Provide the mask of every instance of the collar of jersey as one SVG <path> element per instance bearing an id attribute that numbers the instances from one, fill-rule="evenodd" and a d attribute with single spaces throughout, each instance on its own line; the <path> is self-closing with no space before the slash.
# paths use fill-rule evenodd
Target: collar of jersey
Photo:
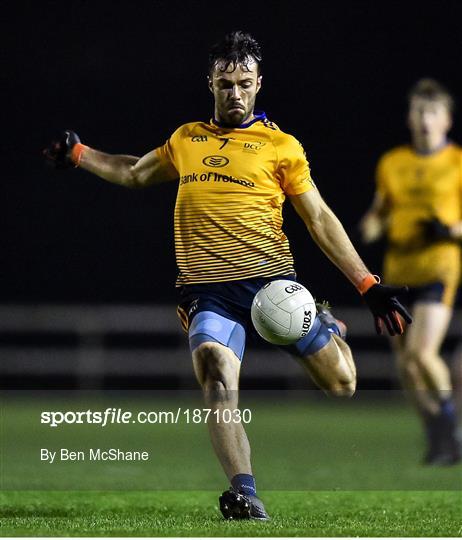
<path id="1" fill-rule="evenodd" d="M 255 123 L 261 120 L 265 120 L 267 117 L 266 118 L 266 113 L 263 111 L 257 111 L 255 110 L 253 114 L 254 114 L 254 118 L 249 122 L 242 124 L 238 126 L 230 126 L 224 123 L 218 122 L 214 117 L 211 121 L 211 123 L 219 127 L 231 129 L 244 129 L 249 127 Z"/>
<path id="2" fill-rule="evenodd" d="M 425 157 L 425 156 L 429 156 L 434 155 L 444 149 L 451 144 L 451 141 L 445 138 L 441 144 L 436 148 L 434 150 L 428 151 L 418 151 L 413 145 L 412 147 L 414 151 L 417 155 Z"/>

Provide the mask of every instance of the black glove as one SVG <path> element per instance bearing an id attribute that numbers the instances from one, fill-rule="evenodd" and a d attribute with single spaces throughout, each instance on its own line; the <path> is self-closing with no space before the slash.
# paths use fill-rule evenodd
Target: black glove
<path id="1" fill-rule="evenodd" d="M 441 222 L 436 216 L 430 219 L 419 222 L 422 226 L 424 231 L 424 236 L 426 240 L 433 242 L 445 240 L 452 240 L 452 238 L 449 226 Z"/>
<path id="2" fill-rule="evenodd" d="M 402 334 L 404 330 L 399 317 L 401 316 L 407 323 L 412 323 L 412 317 L 396 297 L 400 295 L 404 294 L 408 291 L 407 287 L 393 287 L 381 285 L 377 283 L 368 289 L 363 295 L 364 300 L 368 306 L 374 317 L 375 327 L 378 334 L 383 334 L 382 323 L 384 323 L 390 335 Z"/>
<path id="3" fill-rule="evenodd" d="M 49 163 L 58 169 L 65 169 L 75 167 L 71 157 L 72 148 L 78 143 L 80 143 L 80 139 L 76 133 L 67 129 L 57 139 L 53 140 L 49 147 L 44 150 L 43 153 L 48 163 Z"/>

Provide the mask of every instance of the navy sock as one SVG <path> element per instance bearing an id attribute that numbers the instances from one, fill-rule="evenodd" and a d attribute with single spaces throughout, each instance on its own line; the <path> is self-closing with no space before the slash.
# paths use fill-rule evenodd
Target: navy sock
<path id="1" fill-rule="evenodd" d="M 255 479 L 252 475 L 248 474 L 236 474 L 231 480 L 231 484 L 234 491 L 247 495 L 251 495 L 256 496 L 256 488 Z"/>
<path id="2" fill-rule="evenodd" d="M 447 399 L 441 400 L 440 405 L 441 407 L 440 412 L 440 416 L 448 418 L 455 418 L 456 413 L 455 412 L 455 407 L 452 398 Z"/>
<path id="3" fill-rule="evenodd" d="M 451 430 L 455 429 L 457 421 L 456 420 L 456 412 L 454 403 L 452 398 L 441 400 L 440 404 L 440 408 L 439 417 L 441 422 L 443 423 Z"/>
<path id="4" fill-rule="evenodd" d="M 445 437 L 448 433 L 451 434 L 455 429 L 457 424 L 455 407 L 452 398 L 440 400 L 440 411 L 435 415 L 426 414 L 424 418 L 426 426 L 427 436 L 431 439 Z"/>

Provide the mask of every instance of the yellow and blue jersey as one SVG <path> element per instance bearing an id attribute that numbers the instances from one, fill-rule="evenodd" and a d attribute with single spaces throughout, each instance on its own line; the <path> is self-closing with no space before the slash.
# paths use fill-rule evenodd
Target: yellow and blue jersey
<path id="1" fill-rule="evenodd" d="M 157 150 L 161 163 L 167 168 L 174 168 L 179 179 L 174 222 L 176 257 L 179 270 L 177 285 L 232 281 L 256 277 L 268 277 L 294 273 L 294 265 L 288 240 L 282 230 L 283 219 L 282 208 L 286 195 L 298 195 L 314 188 L 308 162 L 301 144 L 292 136 L 283 132 L 261 112 L 251 122 L 236 128 L 224 127 L 213 121 L 188 123 L 178 128 L 164 145 Z"/>
<path id="2" fill-rule="evenodd" d="M 436 217 L 446 224 L 451 225 L 462 220 L 462 148 L 452 143 L 433 153 L 428 155 L 417 154 L 411 146 L 400 146 L 386 153 L 379 162 L 377 170 L 377 190 L 384 200 L 387 208 L 388 226 L 387 232 L 389 245 L 384 262 L 384 277 L 387 282 L 399 285 L 404 284 L 415 287 L 438 282 L 447 285 L 448 291 L 444 302 L 451 304 L 459 278 L 460 266 L 460 246 L 451 241 L 430 243 L 424 239 L 424 229 L 420 222 Z"/>

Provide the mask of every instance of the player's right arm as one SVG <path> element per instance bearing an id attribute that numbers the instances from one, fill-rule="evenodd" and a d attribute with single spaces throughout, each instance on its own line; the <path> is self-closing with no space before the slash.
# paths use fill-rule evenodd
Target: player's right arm
<path id="1" fill-rule="evenodd" d="M 58 168 L 80 167 L 110 182 L 129 187 L 138 188 L 176 178 L 178 176 L 174 167 L 170 163 L 166 163 L 161 160 L 157 148 L 140 158 L 135 156 L 125 155 L 115 155 L 102 152 L 81 144 L 79 137 L 73 131 L 65 131 L 59 140 L 52 143 L 44 152 L 46 158 Z"/>
<path id="2" fill-rule="evenodd" d="M 114 155 L 105 153 L 91 148 L 86 148 L 82 154 L 79 167 L 84 169 L 110 182 L 133 188 L 139 188 L 170 179 L 157 154 L 157 150 L 152 151 L 140 158 L 128 155 Z"/>
<path id="3" fill-rule="evenodd" d="M 382 334 L 382 325 L 384 324 L 390 335 L 403 334 L 403 329 L 399 315 L 408 323 L 412 323 L 412 317 L 396 297 L 406 292 L 406 287 L 392 287 L 381 285 L 375 276 L 370 273 L 358 254 L 338 219 L 322 198 L 317 189 L 312 189 L 300 194 L 289 197 L 296 210 L 304 222 L 313 239 L 327 256 L 355 286 L 373 314 L 377 333 Z"/>

